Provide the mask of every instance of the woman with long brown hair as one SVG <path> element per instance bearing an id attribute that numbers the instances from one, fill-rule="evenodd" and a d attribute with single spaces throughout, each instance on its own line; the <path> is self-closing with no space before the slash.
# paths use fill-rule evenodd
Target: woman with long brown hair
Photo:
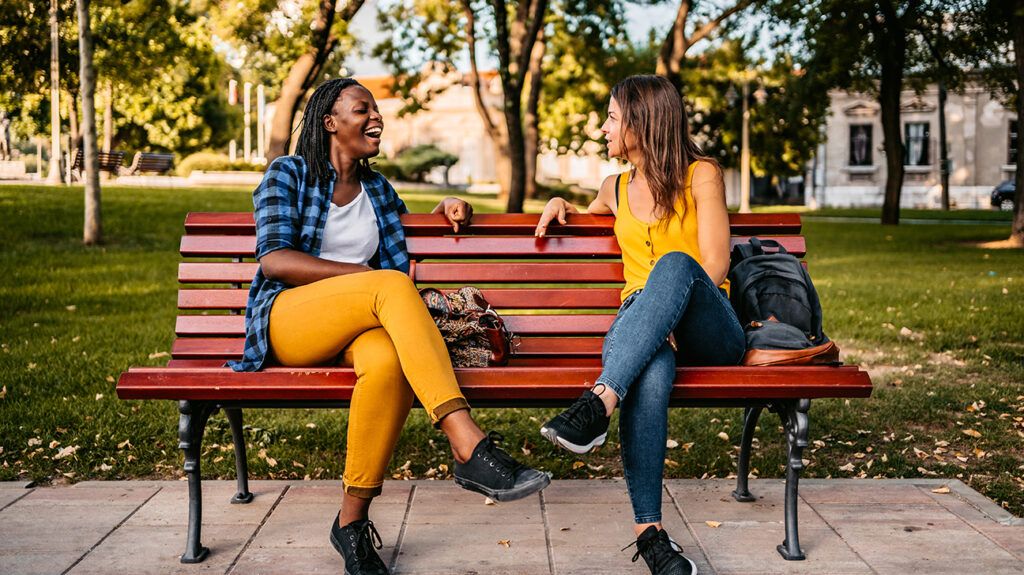
<path id="1" fill-rule="evenodd" d="M 668 80 L 659 76 L 632 76 L 621 81 L 612 88 L 607 119 L 602 127 L 611 156 L 631 163 L 630 171 L 607 178 L 587 210 L 591 214 L 615 214 L 615 234 L 622 253 L 625 281 L 620 309 L 605 339 L 602 354 L 602 372 L 593 385 L 571 407 L 542 426 L 541 433 L 558 446 L 581 455 L 604 443 L 612 411 L 620 404 L 620 436 L 624 473 L 634 513 L 637 552 L 632 560 L 642 557 L 655 575 L 693 575 L 697 569 L 661 526 L 661 497 L 667 434 L 667 410 L 677 365 L 737 365 L 745 352 L 745 336 L 728 299 L 729 223 L 721 170 L 691 139 L 681 96 Z M 547 204 L 535 232 L 542 238 L 552 223 L 565 223 L 565 214 L 577 212 L 565 199 L 555 198 Z"/>

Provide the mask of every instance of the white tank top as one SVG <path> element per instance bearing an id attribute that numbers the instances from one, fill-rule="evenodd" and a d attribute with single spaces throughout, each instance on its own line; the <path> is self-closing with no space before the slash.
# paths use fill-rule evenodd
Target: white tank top
<path id="1" fill-rule="evenodd" d="M 331 202 L 324 230 L 320 254 L 321 258 L 344 263 L 367 265 L 377 252 L 379 245 L 379 232 L 375 213 L 363 186 L 358 194 L 350 203 L 340 207 Z"/>

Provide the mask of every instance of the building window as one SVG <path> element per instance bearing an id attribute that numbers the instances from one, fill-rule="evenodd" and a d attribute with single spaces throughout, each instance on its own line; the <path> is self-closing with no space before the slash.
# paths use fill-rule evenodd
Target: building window
<path id="1" fill-rule="evenodd" d="M 904 165 L 911 166 L 925 166 L 930 165 L 929 147 L 930 131 L 930 124 L 927 122 L 907 122 L 905 126 L 904 141 L 905 139 L 905 150 Z"/>
<path id="2" fill-rule="evenodd" d="M 850 126 L 850 141 L 849 146 L 850 150 L 849 163 L 850 166 L 872 166 L 872 125 L 868 124 L 855 124 Z"/>
<path id="3" fill-rule="evenodd" d="M 1015 165 L 1017 160 L 1016 158 L 1017 154 L 1018 140 L 1018 120 L 1012 120 L 1009 122 L 1008 133 L 1008 146 L 1007 165 Z"/>

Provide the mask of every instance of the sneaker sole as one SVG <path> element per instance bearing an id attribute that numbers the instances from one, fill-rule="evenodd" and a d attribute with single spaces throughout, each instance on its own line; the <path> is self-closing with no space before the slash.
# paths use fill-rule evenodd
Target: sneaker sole
<path id="1" fill-rule="evenodd" d="M 333 531 L 329 534 L 329 538 L 332 545 L 340 555 L 344 558 L 344 555 L 342 551 L 342 547 L 335 537 Z M 351 575 L 347 568 L 343 568 L 343 575 Z"/>
<path id="2" fill-rule="evenodd" d="M 504 502 L 512 501 L 524 498 L 540 491 L 549 485 L 551 480 L 547 473 L 541 473 L 537 479 L 515 488 L 504 490 L 496 490 L 475 482 L 455 476 L 454 480 L 456 484 L 465 489 L 485 495 L 495 501 Z"/>
<path id="3" fill-rule="evenodd" d="M 607 436 L 607 432 L 602 434 L 586 445 L 579 445 L 572 443 L 557 435 L 557 433 L 553 428 L 542 427 L 539 432 L 554 444 L 576 454 L 585 454 L 591 451 L 595 448 L 604 444 Z"/>

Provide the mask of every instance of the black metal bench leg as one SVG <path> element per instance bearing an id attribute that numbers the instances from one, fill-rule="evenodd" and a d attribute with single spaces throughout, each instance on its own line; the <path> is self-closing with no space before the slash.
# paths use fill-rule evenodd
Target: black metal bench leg
<path id="1" fill-rule="evenodd" d="M 744 409 L 744 426 L 737 468 L 737 487 L 731 494 L 737 501 L 746 502 L 756 501 L 756 498 L 749 492 L 748 483 L 749 467 L 751 446 L 754 432 L 763 407 L 759 406 Z"/>
<path id="2" fill-rule="evenodd" d="M 202 440 L 208 418 L 217 409 L 212 404 L 204 402 L 179 401 L 179 448 L 184 451 L 184 470 L 187 475 L 189 490 L 189 518 L 186 548 L 180 559 L 181 563 L 199 563 L 209 555 L 209 549 L 201 545 L 202 504 L 200 461 Z"/>
<path id="3" fill-rule="evenodd" d="M 251 502 L 254 496 L 249 490 L 248 486 L 246 446 L 243 431 L 243 423 L 242 412 L 240 408 L 225 408 L 224 411 L 230 424 L 234 446 L 237 483 L 237 492 L 229 501 L 233 504 L 246 504 Z"/>
<path id="4" fill-rule="evenodd" d="M 798 489 L 799 475 L 803 468 L 802 454 L 808 443 L 808 413 L 810 406 L 810 399 L 802 399 L 796 402 L 791 402 L 783 405 L 779 412 L 783 424 L 787 442 L 788 452 L 785 493 L 785 522 L 786 540 L 776 548 L 785 560 L 804 560 L 805 556 L 799 545 L 798 524 Z"/>

